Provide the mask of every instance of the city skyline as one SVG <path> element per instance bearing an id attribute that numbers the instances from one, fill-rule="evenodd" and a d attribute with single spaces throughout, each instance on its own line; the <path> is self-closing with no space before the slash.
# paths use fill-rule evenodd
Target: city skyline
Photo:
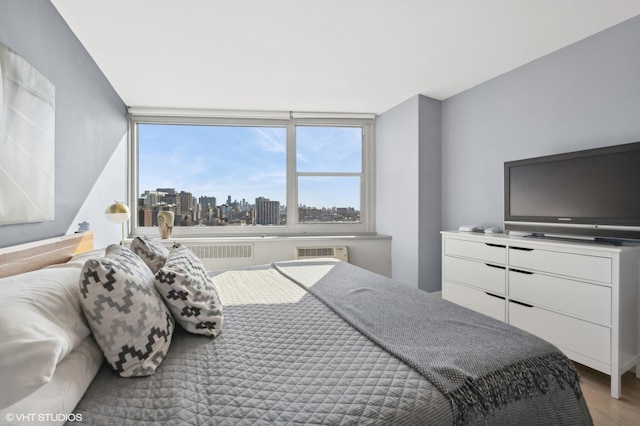
<path id="1" fill-rule="evenodd" d="M 158 188 L 154 190 L 147 190 L 140 195 L 137 211 L 140 226 L 157 226 L 159 212 L 168 210 L 174 212 L 174 226 L 207 226 L 286 225 L 289 212 L 279 201 L 261 197 L 256 198 L 254 204 L 244 199 L 240 201 L 232 199 L 230 195 L 223 201 L 219 202 L 216 197 L 208 196 L 197 197 L 187 191 L 179 191 L 174 188 Z M 296 219 L 300 222 L 356 222 L 360 220 L 360 211 L 352 207 L 342 207 L 320 208 L 309 206 L 299 206 Z"/>
<path id="2" fill-rule="evenodd" d="M 191 193 L 197 198 L 206 196 L 225 201 L 230 194 L 236 202 L 244 199 L 253 203 L 256 198 L 263 197 L 278 201 L 286 206 L 286 129 L 282 127 L 253 127 L 151 124 L 142 124 L 138 126 L 139 152 L 139 195 L 145 191 L 160 188 L 173 188 Z M 296 159 L 298 170 L 304 172 L 332 172 L 337 171 L 358 172 L 361 167 L 361 141 L 359 128 L 301 127 L 298 131 L 298 139 Z M 321 208 L 346 207 L 360 208 L 360 179 L 356 177 L 302 176 L 299 182 L 298 205 Z"/>
<path id="3" fill-rule="evenodd" d="M 216 200 L 216 207 L 224 206 L 225 205 L 229 206 L 237 204 L 239 206 L 255 206 L 257 200 L 262 198 L 280 203 L 281 208 L 286 209 L 286 204 L 279 200 L 273 200 L 268 197 L 258 196 L 252 200 L 242 199 L 238 199 L 229 194 L 225 197 L 218 197 L 214 195 L 199 195 L 186 191 L 171 187 L 160 187 L 162 188 L 148 189 L 139 194 L 138 199 L 146 198 L 149 194 L 162 193 L 168 193 L 172 192 L 179 195 L 182 192 L 189 193 L 194 199 L 199 200 L 204 198 Z M 356 208 L 353 206 L 318 206 L 302 204 L 298 204 L 297 208 L 337 209 L 335 208 Z M 154 206 L 163 204 L 161 203 L 151 203 Z"/>

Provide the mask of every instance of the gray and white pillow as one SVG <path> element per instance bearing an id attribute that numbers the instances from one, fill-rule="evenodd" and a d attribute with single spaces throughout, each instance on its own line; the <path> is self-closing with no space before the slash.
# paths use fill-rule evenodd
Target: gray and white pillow
<path id="1" fill-rule="evenodd" d="M 213 338 L 221 333 L 223 321 L 223 309 L 216 286 L 208 275 L 206 270 L 200 259 L 187 247 L 177 244 L 172 249 L 164 266 L 155 274 L 155 284 L 156 288 L 169 307 L 176 321 L 186 330 L 192 333 L 208 335 Z"/>
<path id="2" fill-rule="evenodd" d="M 154 275 L 165 263 L 170 250 L 161 243 L 160 241 L 152 239 L 146 236 L 142 237 L 138 236 L 132 240 L 129 248 L 144 261 L 151 270 Z"/>
<path id="3" fill-rule="evenodd" d="M 170 345 L 174 326 L 173 318 L 154 287 L 154 275 L 143 260 L 127 248 L 116 245 L 112 245 L 107 248 L 105 257 L 87 260 L 80 274 L 80 291 L 82 308 L 95 338 L 112 368 L 122 377 L 144 376 L 153 375 L 166 356 Z"/>

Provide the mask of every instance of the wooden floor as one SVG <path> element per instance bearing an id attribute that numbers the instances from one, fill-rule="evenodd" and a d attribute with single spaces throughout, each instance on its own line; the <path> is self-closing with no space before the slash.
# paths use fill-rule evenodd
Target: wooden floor
<path id="1" fill-rule="evenodd" d="M 579 364 L 575 365 L 581 377 L 581 386 L 595 426 L 612 426 L 619 425 L 623 426 L 640 425 L 640 379 L 636 378 L 634 373 L 629 372 L 624 375 L 622 379 L 622 396 L 618 401 L 610 396 L 610 380 L 609 376 Z"/>

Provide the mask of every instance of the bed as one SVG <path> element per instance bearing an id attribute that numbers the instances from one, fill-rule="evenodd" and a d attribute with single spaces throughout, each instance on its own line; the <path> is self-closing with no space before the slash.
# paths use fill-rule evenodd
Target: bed
<path id="1" fill-rule="evenodd" d="M 331 259 L 280 262 L 237 269 L 205 272 L 220 305 L 204 320 L 183 324 L 180 310 L 162 310 L 152 343 L 159 348 L 143 362 L 127 368 L 131 357 L 120 354 L 118 369 L 102 346 L 104 339 L 91 323 L 93 314 L 81 307 L 84 291 L 88 292 L 95 275 L 89 265 L 105 257 L 105 250 L 92 250 L 89 234 L 65 237 L 69 247 L 44 264 L 19 260 L 32 257 L 19 250 L 0 249 L 0 275 L 11 275 L 0 279 L 0 289 L 23 285 L 23 276 L 64 274 L 75 279 L 69 288 L 76 288 L 74 310 L 89 327 L 66 340 L 49 363 L 55 365 L 28 387 L 15 382 L 11 394 L 3 394 L 2 418 L 9 424 L 29 424 L 146 425 L 177 424 L 192 425 L 283 424 L 460 425 L 464 424 L 547 425 L 592 425 L 573 365 L 560 351 L 543 341 L 513 327 L 344 262 Z M 157 278 L 174 259 L 198 262 L 174 247 L 163 261 L 148 252 L 109 248 L 127 259 L 142 257 Z M 47 253 L 50 240 L 36 246 L 40 253 Z M 144 372 L 137 377 L 122 377 L 132 371 Z M 15 262 L 31 265 L 26 273 Z M 2 359 L 3 374 L 11 377 Z M 150 240 L 142 244 L 158 246 Z"/>

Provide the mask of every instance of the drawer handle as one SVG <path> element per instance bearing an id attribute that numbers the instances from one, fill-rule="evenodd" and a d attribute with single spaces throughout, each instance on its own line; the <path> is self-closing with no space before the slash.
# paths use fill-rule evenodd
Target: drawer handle
<path id="1" fill-rule="evenodd" d="M 486 245 L 490 247 L 503 248 L 504 248 L 507 246 L 498 244 L 490 243 L 483 243 Z"/>
<path id="2" fill-rule="evenodd" d="M 497 265 L 489 264 L 490 263 L 485 263 L 486 266 L 494 268 L 503 269 L 503 270 L 507 268 L 506 267 Z"/>
<path id="3" fill-rule="evenodd" d="M 520 305 L 525 307 L 532 308 L 535 306 L 529 304 L 517 301 L 510 299 L 509 302 L 512 303 Z"/>
<path id="4" fill-rule="evenodd" d="M 510 271 L 519 273 L 529 275 L 533 275 L 533 272 L 522 270 L 517 269 L 509 268 Z"/>
<path id="5" fill-rule="evenodd" d="M 524 251 L 532 251 L 535 249 L 531 248 L 526 248 L 520 247 L 510 246 L 510 249 Z"/>
<path id="6" fill-rule="evenodd" d="M 485 292 L 486 295 L 503 300 L 506 300 L 506 298 L 502 296 L 497 295 L 487 292 Z"/>

